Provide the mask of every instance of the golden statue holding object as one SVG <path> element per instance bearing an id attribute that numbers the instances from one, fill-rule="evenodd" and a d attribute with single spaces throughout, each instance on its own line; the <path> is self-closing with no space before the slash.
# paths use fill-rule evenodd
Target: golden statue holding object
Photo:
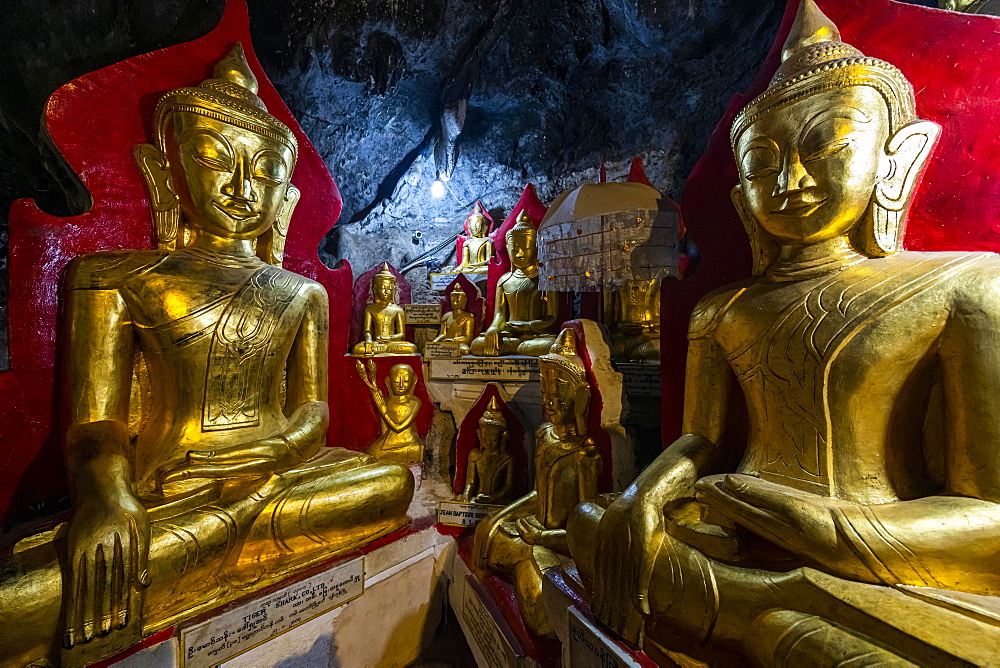
<path id="1" fill-rule="evenodd" d="M 470 451 L 467 460 L 465 485 L 459 501 L 469 503 L 502 505 L 510 501 L 514 488 L 514 461 L 507 449 L 508 433 L 506 421 L 494 395 L 478 422 L 477 428 L 478 446 Z"/>
<path id="2" fill-rule="evenodd" d="M 406 467 L 377 463 L 369 456 L 326 446 L 329 305 L 322 285 L 280 268 L 283 235 L 298 194 L 289 184 L 298 149 L 293 132 L 268 113 L 256 94 L 257 84 L 238 44 L 201 86 L 172 90 L 159 101 L 155 113 L 156 145 L 142 144 L 133 152 L 149 187 L 160 249 L 100 252 L 78 257 L 67 271 L 64 296 L 66 459 L 74 511 L 68 524 L 21 540 L 4 562 L 0 585 L 1 662 L 19 664 L 49 656 L 58 633 L 66 647 L 63 664 L 93 662 L 153 631 L 267 585 L 292 572 L 406 525 L 413 478 Z"/>
<path id="3" fill-rule="evenodd" d="M 552 634 L 552 628 L 540 599 L 544 572 L 570 554 L 566 542 L 566 522 L 576 505 L 596 497 L 603 460 L 597 447 L 587 433 L 587 418 L 591 392 L 583 362 L 577 351 L 576 335 L 572 329 L 563 329 L 548 353 L 539 357 L 540 384 L 543 406 L 550 421 L 541 425 L 535 433 L 535 489 L 477 525 L 474 553 L 478 567 L 513 578 L 520 611 L 528 628 L 538 634 Z"/>
<path id="4" fill-rule="evenodd" d="M 458 343 L 459 355 L 467 355 L 470 351 L 470 344 L 475 334 L 476 317 L 470 312 L 466 310 L 468 298 L 466 294 L 459 286 L 455 286 L 449 293 L 449 299 L 452 310 L 442 316 L 439 333 L 433 342 Z"/>
<path id="5" fill-rule="evenodd" d="M 413 368 L 406 364 L 397 364 L 391 367 L 385 381 L 389 396 L 383 395 L 376 383 L 376 368 L 373 360 L 367 359 L 367 368 L 360 360 L 356 361 L 357 370 L 370 392 L 371 398 L 380 422 L 380 434 L 366 449 L 367 453 L 381 461 L 403 464 L 420 463 L 423 459 L 424 445 L 415 425 L 423 402 L 415 395 L 417 379 Z"/>
<path id="6" fill-rule="evenodd" d="M 472 237 L 466 238 L 463 244 L 461 261 L 457 268 L 460 272 L 484 274 L 488 272 L 488 265 L 493 256 L 494 250 L 493 243 L 488 235 L 489 226 L 481 203 L 477 201 L 472 212 L 467 219 L 467 228 Z"/>
<path id="7" fill-rule="evenodd" d="M 372 301 L 363 311 L 362 320 L 363 340 L 354 346 L 352 353 L 357 356 L 392 355 L 413 355 L 418 353 L 415 344 L 405 341 L 405 326 L 404 309 L 396 303 L 397 281 L 389 268 L 388 263 L 384 263 L 382 268 L 372 279 L 370 288 Z"/>
<path id="8" fill-rule="evenodd" d="M 519 214 L 515 225 L 507 232 L 506 242 L 512 268 L 500 278 L 496 287 L 493 319 L 487 330 L 470 344 L 472 354 L 478 356 L 521 355 L 538 356 L 548 351 L 555 338 L 550 332 L 556 324 L 556 300 L 540 292 L 538 288 L 537 232 L 525 211 Z"/>
<path id="9" fill-rule="evenodd" d="M 584 505 L 569 522 L 569 542 L 600 619 L 634 643 L 692 653 L 706 646 L 740 655 L 756 665 L 830 665 L 859 664 L 996 665 L 1000 658 L 1000 510 L 1000 419 L 993 407 L 1000 388 L 1000 258 L 990 253 L 918 253 L 899 250 L 903 224 L 921 170 L 938 134 L 938 125 L 916 118 L 913 91 L 899 70 L 840 41 L 837 29 L 810 0 L 803 0 L 772 85 L 737 116 L 731 136 L 741 178 L 732 195 L 752 241 L 756 277 L 714 292 L 701 301 L 690 322 L 684 431 L 610 506 Z M 744 399 L 749 413 L 749 431 L 737 427 Z"/>

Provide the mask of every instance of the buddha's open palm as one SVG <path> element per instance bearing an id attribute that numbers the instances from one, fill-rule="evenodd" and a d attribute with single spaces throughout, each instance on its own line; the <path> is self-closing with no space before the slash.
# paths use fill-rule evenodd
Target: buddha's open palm
<path id="1" fill-rule="evenodd" d="M 76 509 L 69 524 L 67 538 L 67 553 L 69 561 L 69 585 L 67 591 L 65 646 L 70 647 L 126 626 L 131 615 L 137 612 L 129 608 L 133 587 L 148 585 L 149 523 L 146 510 L 130 491 L 121 489 L 87 495 Z"/>

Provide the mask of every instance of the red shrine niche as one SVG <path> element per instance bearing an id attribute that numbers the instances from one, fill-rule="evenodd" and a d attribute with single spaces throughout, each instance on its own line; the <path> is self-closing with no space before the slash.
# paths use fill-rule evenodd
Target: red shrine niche
<path id="1" fill-rule="evenodd" d="M 234 42 L 242 42 L 248 62 L 259 82 L 259 95 L 270 112 L 293 130 L 300 146 L 292 181 L 303 194 L 289 226 L 283 266 L 322 283 L 330 296 L 330 346 L 337 354 L 347 349 L 351 306 L 351 268 L 345 263 L 332 271 L 317 258 L 318 245 L 340 215 L 342 201 L 329 171 L 263 72 L 252 48 L 245 0 L 228 0 L 220 25 L 200 39 L 141 55 L 77 78 L 54 91 L 45 109 L 45 129 L 68 164 L 79 176 L 93 198 L 93 207 L 81 216 L 62 218 L 47 215 L 28 199 L 19 200 L 11 207 L 9 272 L 10 372 L 0 373 L 0 512 L 4 526 L 25 517 L 33 503 L 67 494 L 58 423 L 58 322 L 60 277 L 67 263 L 79 254 L 108 249 L 141 249 L 154 247 L 154 231 L 147 193 L 131 154 L 133 146 L 153 138 L 152 120 L 155 102 L 170 89 L 197 84 L 211 76 L 215 64 L 228 53 Z M 340 444 L 345 362 L 343 354 L 330 355 L 330 444 Z"/>
<path id="2" fill-rule="evenodd" d="M 479 445 L 477 431 L 479 420 L 486 411 L 491 399 L 495 397 L 506 423 L 507 435 L 506 448 L 514 462 L 514 472 L 513 479 L 514 491 L 511 498 L 519 498 L 529 491 L 529 469 L 533 466 L 525 446 L 525 430 L 522 423 L 500 394 L 499 387 L 491 382 L 470 409 L 459 428 L 455 448 L 455 471 L 452 490 L 457 495 L 462 493 L 464 489 L 469 453 Z"/>
<path id="3" fill-rule="evenodd" d="M 903 244 L 906 249 L 920 251 L 1000 251 L 1000 52 L 995 48 L 1000 42 L 1000 18 L 951 12 L 889 0 L 815 0 L 820 9 L 839 27 L 843 40 L 869 56 L 883 59 L 899 68 L 915 88 L 917 116 L 941 124 L 942 133 L 921 179 L 907 221 Z M 746 93 L 735 95 L 685 186 L 681 204 L 687 231 L 702 256 L 700 266 L 684 281 L 665 281 L 661 295 L 661 319 L 663 444 L 670 444 L 681 432 L 687 321 L 697 301 L 711 290 L 752 275 L 749 241 L 728 194 L 739 178 L 728 135 L 733 120 L 743 106 L 765 90 L 779 64 L 780 53 L 798 9 L 799 0 L 788 0 L 780 30 L 758 75 Z"/>

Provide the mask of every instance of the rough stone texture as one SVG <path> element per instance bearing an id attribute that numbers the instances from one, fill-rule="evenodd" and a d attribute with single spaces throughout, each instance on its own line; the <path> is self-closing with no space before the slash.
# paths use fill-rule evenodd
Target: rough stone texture
<path id="1" fill-rule="evenodd" d="M 328 264 L 343 256 L 362 269 L 383 258 L 400 267 L 457 232 L 467 207 L 480 198 L 500 217 L 515 203 L 525 182 L 534 182 L 543 201 L 551 201 L 563 190 L 597 179 L 601 155 L 606 159 L 609 178 L 623 178 L 633 155 L 644 155 L 652 183 L 675 197 L 733 92 L 742 90 L 757 70 L 777 28 L 784 0 L 248 0 L 257 56 L 329 166 L 344 196 L 342 222 L 324 243 L 320 254 Z M 45 210 L 62 216 L 86 209 L 90 199 L 45 141 L 39 122 L 46 97 L 58 86 L 79 75 L 141 53 L 201 36 L 217 23 L 225 0 L 5 0 L 0 15 L 0 259 L 0 305 L 6 302 L 6 215 L 11 201 L 34 196 Z M 450 174 L 448 195 L 433 200 L 429 186 L 440 171 Z M 6 367 L 6 316 L 0 308 L 0 368 Z"/>

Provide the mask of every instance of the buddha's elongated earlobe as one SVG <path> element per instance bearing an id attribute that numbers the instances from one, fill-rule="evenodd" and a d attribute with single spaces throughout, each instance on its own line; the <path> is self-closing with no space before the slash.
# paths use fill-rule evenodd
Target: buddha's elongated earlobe
<path id="1" fill-rule="evenodd" d="M 731 199 L 746 230 L 751 246 L 751 251 L 753 262 L 753 276 L 763 275 L 772 262 L 776 259 L 778 251 L 778 244 L 762 228 L 751 211 L 743 192 L 742 185 L 738 184 L 731 190 Z"/>
<path id="2" fill-rule="evenodd" d="M 300 191 L 294 186 L 289 184 L 280 209 L 271 228 L 258 238 L 256 244 L 256 255 L 269 264 L 281 266 L 283 261 L 284 248 L 290 221 L 301 195 Z"/>
<path id="3" fill-rule="evenodd" d="M 880 171 L 880 179 L 875 187 L 868 215 L 852 236 L 852 243 L 858 251 L 872 257 L 886 256 L 901 250 L 906 214 L 911 203 L 923 168 L 940 133 L 940 126 L 930 121 L 918 120 L 904 125 L 891 135 L 886 143 Z"/>
<path id="4" fill-rule="evenodd" d="M 173 184 L 165 154 L 152 144 L 142 143 L 136 145 L 132 150 L 133 157 L 142 175 L 149 194 L 157 245 L 161 249 L 174 250 L 178 244 L 178 239 L 182 239 L 180 227 L 180 210 L 179 199 Z"/>

